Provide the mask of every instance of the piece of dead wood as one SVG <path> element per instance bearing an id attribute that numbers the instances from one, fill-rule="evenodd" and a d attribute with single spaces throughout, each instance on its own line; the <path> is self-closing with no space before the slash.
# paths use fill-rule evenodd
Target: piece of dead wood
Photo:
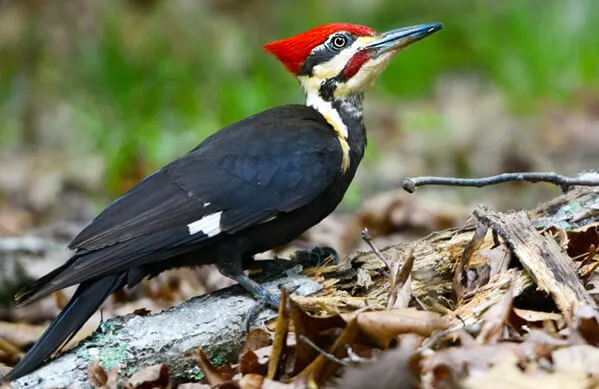
<path id="1" fill-rule="evenodd" d="M 11 383 L 13 388 L 64 387 L 89 387 L 88 368 L 92 361 L 98 360 L 107 371 L 117 366 L 120 370 L 119 379 L 126 380 L 136 368 L 165 363 L 173 376 L 181 375 L 194 366 L 191 360 L 183 358 L 186 353 L 201 346 L 209 356 L 235 361 L 245 338 L 244 322 L 248 310 L 257 303 L 238 286 L 233 286 L 188 301 L 159 314 L 142 316 L 132 314 L 106 321 L 93 336 L 83 341 L 75 348 L 66 352 L 31 374 Z M 321 288 L 319 284 L 306 277 L 293 273 L 288 274 L 262 284 L 272 293 L 278 294 L 280 284 L 294 291 L 294 295 L 303 295 L 315 292 Z M 275 312 L 265 309 L 254 322 L 258 324 L 275 316 Z"/>
<path id="2" fill-rule="evenodd" d="M 411 278 L 411 288 L 413 296 L 430 310 L 450 314 L 455 318 L 453 328 L 478 324 L 484 311 L 498 302 L 506 292 L 511 279 L 514 283 L 514 298 L 535 284 L 528 271 L 515 267 L 505 270 L 514 254 L 495 244 L 492 234 L 487 233 L 483 241 L 477 244 L 478 251 L 469 259 L 468 268 L 473 271 L 492 265 L 490 277 L 487 283 L 481 285 L 465 300 L 456 299 L 452 282 L 456 265 L 463 256 L 464 250 L 472 241 L 478 221 L 465 226 L 437 232 L 418 240 L 388 246 L 380 250 L 392 266 L 412 255 L 414 262 Z M 382 264 L 371 251 L 353 253 L 337 266 L 319 270 L 320 282 L 326 286 L 319 294 L 295 299 L 304 309 L 321 315 L 323 309 L 329 313 L 346 312 L 365 307 L 385 308 L 391 288 L 390 280 L 381 276 Z M 555 226 L 566 230 L 581 229 L 599 222 L 599 188 L 576 188 L 528 212 L 532 225 L 540 230 Z M 485 252 L 501 251 L 492 255 L 499 258 L 497 265 L 489 264 Z"/>
<path id="3" fill-rule="evenodd" d="M 12 384 L 15 388 L 36 386 L 40 381 L 46 386 L 84 385 L 87 379 L 86 369 L 91 360 L 100 359 L 106 364 L 115 363 L 126 373 L 130 367 L 138 367 L 165 362 L 174 376 L 181 374 L 190 365 L 180 357 L 187 351 L 202 346 L 210 356 L 220 353 L 228 360 L 235 360 L 243 339 L 243 320 L 247 309 L 256 302 L 237 288 L 222 290 L 204 297 L 193 299 L 164 313 L 142 317 L 131 315 L 104 323 L 104 333 L 88 340 L 81 346 L 63 355 L 31 375 Z M 515 297 L 534 284 L 527 270 L 514 268 L 498 273 L 476 291 L 469 301 L 454 300 L 452 283 L 455 266 L 474 234 L 475 223 L 461 228 L 441 231 L 419 240 L 387 247 L 381 251 L 391 264 L 413 255 L 412 293 L 431 310 L 452 315 L 456 319 L 452 324 L 456 327 L 480 322 L 482 314 L 505 295 L 508 285 L 513 281 Z M 325 312 L 346 312 L 367 306 L 385 308 L 391 288 L 390 279 L 381 276 L 382 263 L 371 252 L 353 254 L 339 265 L 313 271 L 312 277 L 327 286 L 322 292 L 308 297 L 293 297 L 303 309 L 311 310 L 321 315 Z M 599 221 L 599 188 L 575 190 L 531 212 L 533 225 L 542 228 L 553 225 L 581 227 Z M 321 286 L 306 278 L 290 276 L 272 281 L 268 286 L 274 291 L 281 282 L 291 283 L 298 282 L 307 288 L 300 289 L 300 294 L 318 290 Z M 479 246 L 479 251 L 494 247 L 493 238 L 488 234 Z M 337 363 L 330 366 L 317 368 L 319 377 L 328 376 Z M 265 312 L 263 317 L 269 317 L 273 312 Z"/>
<path id="4" fill-rule="evenodd" d="M 476 218 L 498 233 L 504 241 L 516 255 L 521 263 L 531 276 L 540 290 L 551 294 L 555 302 L 567 321 L 571 322 L 575 310 L 584 305 L 595 305 L 593 300 L 582 284 L 572 260 L 559 246 L 553 238 L 543 235 L 532 225 L 528 215 L 524 212 L 516 212 L 509 214 L 497 212 L 484 207 L 479 207 L 473 212 Z"/>

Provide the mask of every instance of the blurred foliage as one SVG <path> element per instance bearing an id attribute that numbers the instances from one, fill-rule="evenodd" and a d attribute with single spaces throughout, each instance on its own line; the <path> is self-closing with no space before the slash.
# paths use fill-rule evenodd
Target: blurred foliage
<path id="1" fill-rule="evenodd" d="M 593 32 L 599 18 L 599 2 L 591 0 L 403 0 L 264 1 L 218 0 L 207 1 L 191 0 L 151 1 L 81 0 L 50 2 L 35 0 L 9 2 L 0 12 L 0 54 L 3 59 L 0 69 L 0 141 L 3 147 L 12 149 L 40 145 L 61 148 L 80 153 L 100 150 L 106 159 L 110 187 L 117 192 L 124 190 L 119 184 L 125 175 L 141 176 L 176 157 L 219 128 L 271 106 L 302 101 L 301 92 L 282 66 L 260 49 L 263 43 L 300 32 L 322 22 L 349 21 L 384 30 L 417 23 L 442 21 L 446 29 L 392 62 L 375 87 L 379 98 L 402 99 L 426 97 L 440 73 L 453 72 L 479 73 L 502 90 L 515 112 L 533 112 L 541 101 L 568 104 L 577 93 L 599 91 L 599 35 Z"/>

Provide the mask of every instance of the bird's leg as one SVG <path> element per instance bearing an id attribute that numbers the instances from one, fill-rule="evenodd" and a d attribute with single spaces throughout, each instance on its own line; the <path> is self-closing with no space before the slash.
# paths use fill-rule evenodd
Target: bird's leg
<path id="1" fill-rule="evenodd" d="M 280 299 L 269 292 L 261 285 L 247 276 L 243 271 L 242 264 L 248 262 L 243 260 L 219 261 L 217 264 L 219 271 L 224 275 L 235 280 L 257 300 L 257 304 L 248 310 L 245 322 L 246 330 L 249 332 L 250 325 L 261 311 L 266 307 L 270 307 L 276 310 L 278 310 Z"/>

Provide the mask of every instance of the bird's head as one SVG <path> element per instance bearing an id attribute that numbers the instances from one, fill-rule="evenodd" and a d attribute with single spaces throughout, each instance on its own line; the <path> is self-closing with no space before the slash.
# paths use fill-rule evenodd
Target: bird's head
<path id="1" fill-rule="evenodd" d="M 376 78 L 386 66 L 392 57 L 407 46 L 441 29 L 443 25 L 438 23 L 417 25 L 380 33 L 366 26 L 343 23 L 331 23 L 316 27 L 292 37 L 265 44 L 264 49 L 277 57 L 299 80 L 307 95 L 316 94 L 328 101 L 347 98 L 352 95 L 361 94 Z"/>

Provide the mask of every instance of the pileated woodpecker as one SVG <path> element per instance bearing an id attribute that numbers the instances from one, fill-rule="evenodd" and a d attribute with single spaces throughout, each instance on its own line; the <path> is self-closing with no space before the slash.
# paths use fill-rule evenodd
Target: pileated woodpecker
<path id="1" fill-rule="evenodd" d="M 74 335 L 110 294 L 125 286 L 133 287 L 146 277 L 152 277 L 169 268 L 216 263 L 221 273 L 236 280 L 256 298 L 275 306 L 279 301 L 243 273 L 243 265 L 256 254 L 289 242 L 330 214 L 340 202 L 353 178 L 366 146 L 366 136 L 362 113 L 363 94 L 395 54 L 412 43 L 442 29 L 442 24 L 425 24 L 379 33 L 368 27 L 352 24 L 337 23 L 321 25 L 293 37 L 266 44 L 263 49 L 275 55 L 298 80 L 306 96 L 306 105 L 284 105 L 256 114 L 220 130 L 183 156 L 150 175 L 110 205 L 68 245 L 75 253 L 66 263 L 38 280 L 17 295 L 17 302 L 25 304 L 71 285 L 80 284 L 73 297 L 35 344 L 5 379 L 13 380 L 33 371 Z"/>

